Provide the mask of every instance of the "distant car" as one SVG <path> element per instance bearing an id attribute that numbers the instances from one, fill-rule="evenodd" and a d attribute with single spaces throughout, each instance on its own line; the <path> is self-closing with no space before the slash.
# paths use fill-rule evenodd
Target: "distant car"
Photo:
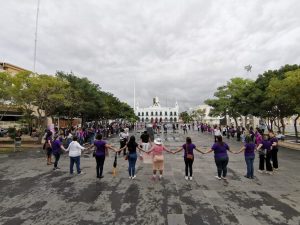
<path id="1" fill-rule="evenodd" d="M 0 135 L 4 135 L 8 133 L 8 130 L 6 129 L 0 128 Z"/>

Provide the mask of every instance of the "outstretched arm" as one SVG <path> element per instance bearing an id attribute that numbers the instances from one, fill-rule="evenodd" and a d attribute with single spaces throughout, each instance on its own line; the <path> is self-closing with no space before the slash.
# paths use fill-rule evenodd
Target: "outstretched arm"
<path id="1" fill-rule="evenodd" d="M 171 153 L 175 154 L 181 151 L 182 151 L 182 149 L 184 148 L 180 147 L 178 148 L 173 152 Z"/>
<path id="2" fill-rule="evenodd" d="M 211 149 L 207 150 L 209 151 L 202 153 L 205 154 L 209 153 L 215 150 Z"/>
<path id="3" fill-rule="evenodd" d="M 164 146 L 163 145 L 164 150 L 168 152 L 169 153 L 173 153 L 173 152 Z"/>
<path id="4" fill-rule="evenodd" d="M 196 147 L 195 150 L 203 154 L 205 153 L 203 152 L 199 149 Z"/>
<path id="5" fill-rule="evenodd" d="M 237 152 L 234 153 L 237 154 L 238 154 L 244 151 L 245 151 L 245 147 L 244 146 Z"/>
<path id="6" fill-rule="evenodd" d="M 263 144 L 259 144 L 259 145 L 256 150 L 259 151 L 261 149 L 262 145 Z"/>

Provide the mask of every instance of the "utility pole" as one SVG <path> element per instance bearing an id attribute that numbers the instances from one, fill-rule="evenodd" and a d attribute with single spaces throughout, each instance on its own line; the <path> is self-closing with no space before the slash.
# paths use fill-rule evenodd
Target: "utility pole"
<path id="1" fill-rule="evenodd" d="M 35 74 L 36 70 L 36 57 L 37 45 L 37 41 L 38 25 L 39 9 L 40 4 L 40 0 L 38 0 L 37 5 L 36 21 L 35 37 L 34 50 L 34 60 L 33 71 Z"/>

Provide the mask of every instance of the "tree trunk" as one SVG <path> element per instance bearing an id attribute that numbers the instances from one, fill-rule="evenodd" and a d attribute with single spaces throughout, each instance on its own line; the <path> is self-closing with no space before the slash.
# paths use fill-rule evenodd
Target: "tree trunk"
<path id="1" fill-rule="evenodd" d="M 282 127 L 281 125 L 282 129 L 282 134 L 285 135 L 285 124 L 283 116 L 280 120 Z"/>
<path id="2" fill-rule="evenodd" d="M 235 125 L 236 129 L 238 126 L 238 124 L 237 119 L 238 118 L 234 117 Z"/>
<path id="3" fill-rule="evenodd" d="M 294 126 L 296 139 L 296 143 L 300 142 L 299 141 L 298 133 L 297 126 L 297 121 L 300 115 L 298 114 L 294 121 Z"/>

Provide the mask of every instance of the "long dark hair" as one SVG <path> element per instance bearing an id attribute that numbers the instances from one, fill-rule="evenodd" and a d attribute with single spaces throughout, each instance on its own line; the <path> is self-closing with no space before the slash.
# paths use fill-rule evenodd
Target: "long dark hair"
<path id="1" fill-rule="evenodd" d="M 136 137 L 132 135 L 129 140 L 128 144 L 126 145 L 130 148 L 131 147 L 134 147 L 136 143 L 135 138 Z"/>
<path id="2" fill-rule="evenodd" d="M 223 136 L 217 136 L 217 143 L 221 145 L 222 147 L 224 144 L 222 137 Z"/>

